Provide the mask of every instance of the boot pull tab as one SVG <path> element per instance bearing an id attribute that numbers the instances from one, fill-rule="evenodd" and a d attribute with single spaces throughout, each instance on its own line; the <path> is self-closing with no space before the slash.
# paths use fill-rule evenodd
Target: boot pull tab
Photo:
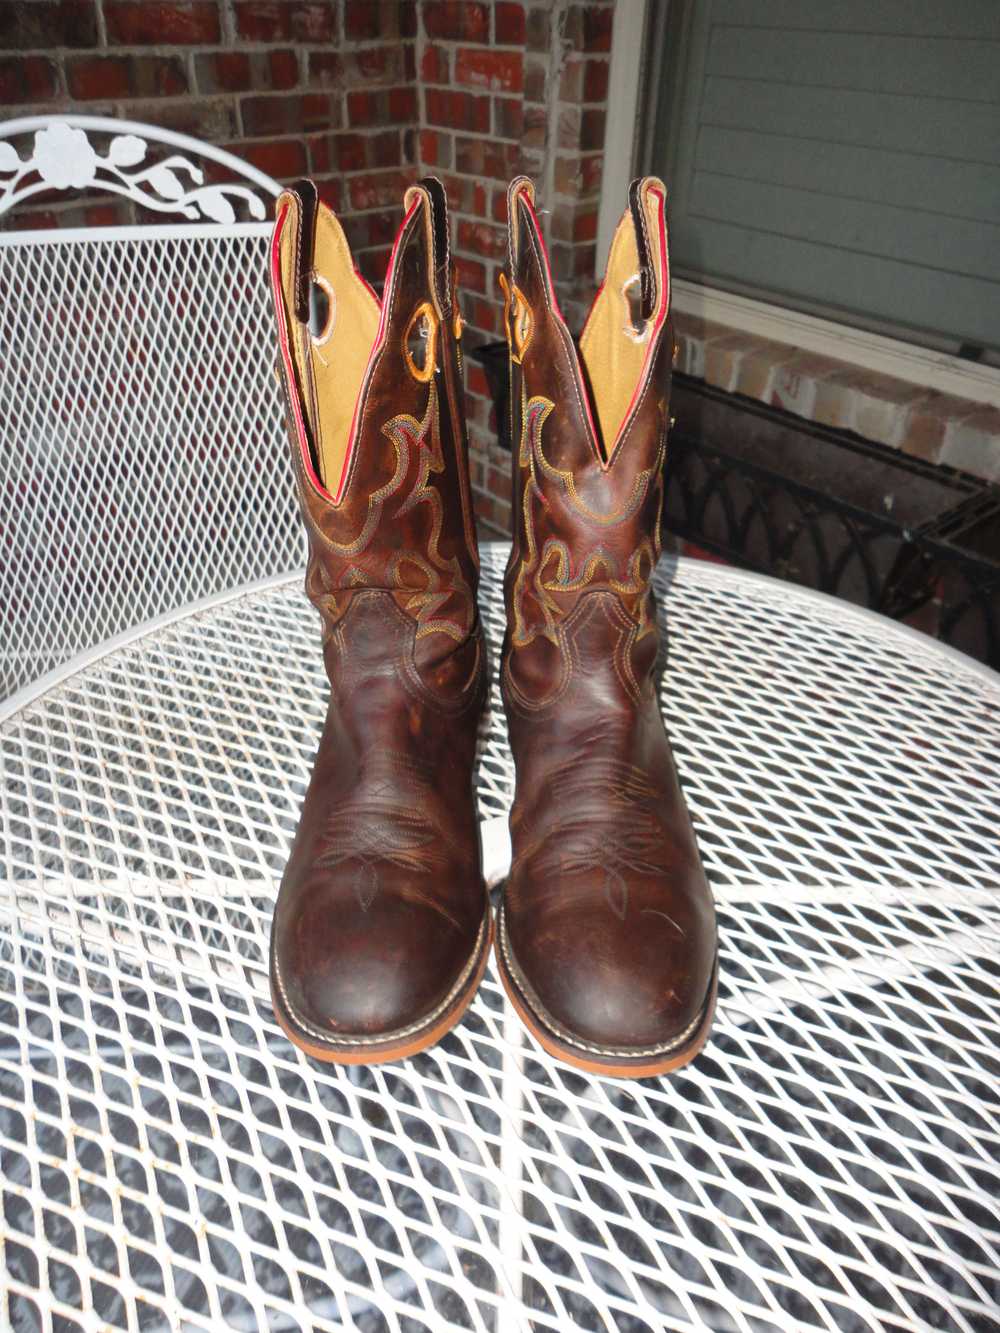
<path id="1" fill-rule="evenodd" d="M 639 316 L 643 323 L 649 320 L 654 312 L 656 300 L 656 281 L 652 266 L 652 260 L 648 235 L 643 190 L 646 178 L 637 178 L 630 183 L 628 194 L 628 203 L 633 225 L 639 264 L 639 289 L 640 303 Z"/>
<path id="2" fill-rule="evenodd" d="M 520 175 L 510 183 L 507 194 L 508 228 L 508 259 L 511 281 L 515 280 L 520 249 L 520 219 L 518 211 L 518 200 L 523 196 L 532 208 L 535 201 L 535 191 L 533 183 L 527 176 Z"/>
<path id="3" fill-rule="evenodd" d="M 428 278 L 434 301 L 442 317 L 448 317 L 452 307 L 452 292 L 449 223 L 446 192 L 440 180 L 432 176 L 422 178 L 406 192 L 405 205 L 409 209 L 416 194 L 425 195 L 427 209 L 426 216 L 429 241 Z"/>
<path id="4" fill-rule="evenodd" d="M 319 199 L 317 187 L 311 179 L 302 179 L 287 188 L 288 193 L 293 194 L 298 202 L 298 234 L 296 238 L 294 268 L 294 312 L 297 320 L 303 324 L 309 324 L 316 223 Z"/>

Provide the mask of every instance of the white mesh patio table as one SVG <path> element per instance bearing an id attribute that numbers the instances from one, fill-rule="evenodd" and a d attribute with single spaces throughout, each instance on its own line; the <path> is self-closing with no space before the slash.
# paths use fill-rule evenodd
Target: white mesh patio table
<path id="1" fill-rule="evenodd" d="M 223 596 L 128 635 L 19 698 L 0 729 L 0 1128 L 4 1329 L 475 1329 L 742 1330 L 997 1329 L 1000 1282 L 998 1046 L 1000 1031 L 1000 677 L 912 632 L 810 593 L 711 564 L 664 561 L 657 577 L 669 639 L 662 703 L 721 918 L 719 1018 L 705 1053 L 677 1075 L 631 1083 L 587 1076 L 554 1062 L 520 1029 L 491 970 L 467 1017 L 437 1048 L 398 1065 L 348 1069 L 317 1065 L 287 1043 L 269 1009 L 266 948 L 272 906 L 325 709 L 317 623 L 296 576 Z M 501 878 L 513 777 L 495 688 L 478 783 L 489 877 Z M 500 585 L 506 547 L 485 548 L 482 606 L 496 657 L 503 625 Z"/>

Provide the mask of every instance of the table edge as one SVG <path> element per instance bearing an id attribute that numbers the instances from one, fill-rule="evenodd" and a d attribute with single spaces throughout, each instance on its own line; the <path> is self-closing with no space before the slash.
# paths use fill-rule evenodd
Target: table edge
<path id="1" fill-rule="evenodd" d="M 962 651 L 874 610 L 849 603 L 830 594 L 758 572 L 665 552 L 660 563 L 686 569 L 696 566 L 706 582 L 721 585 L 761 586 L 771 592 L 778 591 L 788 601 L 812 603 L 844 620 L 870 627 L 875 624 L 890 637 L 895 636 L 920 649 L 927 657 L 941 659 L 974 676 L 989 689 L 1000 694 L 1000 673 Z M 304 566 L 257 580 L 194 601 L 133 627 L 67 660 L 0 702 L 0 726 L 55 687 L 112 654 L 160 630 L 246 596 L 269 591 L 304 578 Z M 511 547 L 509 541 L 491 540 L 479 543 L 481 552 L 506 552 Z"/>

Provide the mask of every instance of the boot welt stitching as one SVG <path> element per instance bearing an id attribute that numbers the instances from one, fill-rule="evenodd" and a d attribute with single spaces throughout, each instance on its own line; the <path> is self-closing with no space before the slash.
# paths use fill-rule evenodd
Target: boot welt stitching
<path id="1" fill-rule="evenodd" d="M 433 1011 L 407 1027 L 370 1037 L 338 1038 L 301 1020 L 297 1015 L 284 985 L 277 960 L 274 965 L 274 977 L 287 1010 L 297 1027 L 307 1034 L 322 1040 L 329 1045 L 336 1047 L 379 1045 L 404 1038 L 420 1031 L 425 1028 L 450 1007 L 474 970 L 481 954 L 484 935 L 488 929 L 489 909 L 480 926 L 473 952 L 454 985 L 445 998 Z"/>
<path id="2" fill-rule="evenodd" d="M 681 1045 L 691 1036 L 703 1021 L 708 1002 L 708 997 L 694 1019 L 682 1032 L 665 1044 L 646 1048 L 622 1047 L 606 1047 L 582 1041 L 553 1020 L 542 1011 L 536 1014 L 549 1029 L 569 1046 L 590 1053 L 625 1058 L 640 1058 L 665 1054 Z M 504 910 L 502 904 L 497 914 L 498 937 L 504 960 L 523 991 L 527 983 L 507 945 Z M 528 1007 L 534 1011 L 536 1007 L 529 1003 Z"/>

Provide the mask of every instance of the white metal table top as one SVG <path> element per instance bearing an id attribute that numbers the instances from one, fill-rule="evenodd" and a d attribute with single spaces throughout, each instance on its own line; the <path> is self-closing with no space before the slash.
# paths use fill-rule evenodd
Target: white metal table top
<path id="1" fill-rule="evenodd" d="M 719 1015 L 707 1050 L 684 1072 L 645 1082 L 600 1081 L 544 1056 L 509 1012 L 492 971 L 465 1020 L 439 1047 L 393 1067 L 342 1069 L 313 1063 L 286 1042 L 269 1011 L 266 944 L 273 901 L 326 700 L 315 620 L 296 577 L 226 598 L 138 635 L 20 703 L 0 728 L 0 1188 L 3 1196 L 0 1328 L 25 1329 L 478 1329 L 741 1330 L 996 1329 L 1000 1287 L 998 1040 L 1000 1033 L 1000 683 L 995 676 L 890 623 L 782 584 L 684 560 L 657 573 L 670 635 L 662 705 L 719 908 L 722 956 Z M 513 777 L 495 690 L 479 780 L 483 819 L 506 814 Z M 503 546 L 484 550 L 483 611 L 495 650 L 501 635 Z"/>

